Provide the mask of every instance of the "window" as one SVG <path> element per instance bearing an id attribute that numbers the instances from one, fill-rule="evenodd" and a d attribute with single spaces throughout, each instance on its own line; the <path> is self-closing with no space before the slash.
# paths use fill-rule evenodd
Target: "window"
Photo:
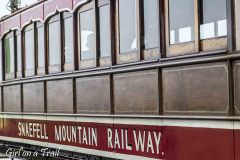
<path id="1" fill-rule="evenodd" d="M 2 82 L 3 78 L 2 67 L 2 63 L 0 65 L 0 82 Z M 0 43 L 0 62 L 3 62 L 2 59 L 2 43 Z"/>
<path id="2" fill-rule="evenodd" d="M 62 71 L 61 70 L 61 44 L 60 27 L 60 15 L 56 15 L 49 20 L 48 25 L 48 54 L 49 58 L 48 62 L 49 68 L 49 73 L 58 72 Z"/>
<path id="3" fill-rule="evenodd" d="M 94 46 L 95 48 L 94 39 L 95 41 L 94 34 L 95 34 L 94 27 L 94 12 L 93 10 L 89 10 L 80 14 L 80 22 L 81 46 L 81 60 L 85 60 L 95 58 L 95 51 Z"/>
<path id="4" fill-rule="evenodd" d="M 64 71 L 70 71 L 74 70 L 74 48 L 73 43 L 74 45 L 73 26 L 73 17 L 71 13 L 69 12 L 62 12 L 58 14 L 49 19 L 47 27 L 48 45 L 48 69 L 49 73 L 54 73 Z"/>
<path id="5" fill-rule="evenodd" d="M 66 70 L 73 70 L 74 65 L 73 60 L 74 62 L 74 58 L 73 41 L 73 18 L 71 14 L 72 13 L 64 12 L 63 14 L 64 20 L 63 18 L 64 28 L 63 32 L 64 34 L 64 65 L 65 63 L 64 68 Z"/>
<path id="6" fill-rule="evenodd" d="M 35 49 L 34 44 L 35 40 L 34 35 L 34 24 L 31 24 L 25 28 L 24 32 L 24 36 L 25 52 L 25 76 L 31 76 L 35 75 Z"/>
<path id="7" fill-rule="evenodd" d="M 21 34 L 18 30 L 16 33 L 17 48 L 16 52 L 17 50 L 17 77 L 20 77 L 18 78 L 22 77 L 22 45 L 21 38 Z"/>
<path id="8" fill-rule="evenodd" d="M 111 65 L 112 61 L 112 54 L 111 56 L 112 50 L 112 36 L 111 31 L 112 33 L 111 14 L 111 1 L 99 0 L 98 3 L 98 9 L 99 27 L 99 35 L 100 39 L 99 44 L 99 48 L 98 52 L 100 53 L 99 58 L 99 62 L 100 66 L 107 66 Z"/>
<path id="9" fill-rule="evenodd" d="M 144 47 L 142 47 L 143 51 L 143 58 L 146 60 L 150 59 L 154 59 L 159 58 L 160 54 L 160 20 L 159 22 L 160 16 L 160 4 L 159 0 L 145 0 L 141 1 L 143 2 L 143 18 L 142 24 L 143 22 L 142 36 L 144 39 L 141 45 Z"/>
<path id="10" fill-rule="evenodd" d="M 13 79 L 15 78 L 15 62 L 14 58 L 15 60 L 14 41 L 14 33 L 13 31 L 11 32 L 7 35 L 6 36 L 4 40 L 4 45 L 5 61 L 5 75 L 6 80 Z"/>
<path id="11" fill-rule="evenodd" d="M 119 20 L 120 26 L 119 24 L 120 40 L 120 53 L 126 53 L 134 51 L 138 50 L 137 49 L 137 26 L 136 7 L 136 0 L 119 0 Z"/>
<path id="12" fill-rule="evenodd" d="M 100 7 L 99 8 L 99 16 L 100 34 L 100 56 L 103 57 L 110 57 L 111 55 L 111 36 L 110 16 L 110 5 L 105 5 Z"/>
<path id="13" fill-rule="evenodd" d="M 118 42 L 116 48 L 117 46 L 117 63 L 120 64 L 139 61 L 140 59 L 140 26 L 139 21 L 140 15 L 140 11 L 138 6 L 140 6 L 140 1 L 136 0 L 117 0 L 116 7 L 116 12 L 117 26 L 116 30 L 117 34 L 117 38 Z"/>
<path id="14" fill-rule="evenodd" d="M 169 0 L 169 7 L 170 29 L 170 44 L 174 44 L 179 43 L 189 42 L 194 40 L 194 1 L 192 0 L 180 0 L 182 1 L 176 0 Z"/>
<path id="15" fill-rule="evenodd" d="M 201 0 L 201 14 L 200 37 L 202 39 L 207 39 L 217 37 L 226 36 L 227 34 L 227 29 L 226 10 L 226 0 Z"/>
<path id="16" fill-rule="evenodd" d="M 91 3 L 86 4 L 79 9 L 78 16 L 78 27 L 79 27 L 78 31 L 79 35 L 78 33 L 79 49 L 78 47 L 79 53 L 79 69 L 88 68 L 92 68 L 97 66 L 96 51 L 96 44 L 97 46 L 96 39 L 96 17 L 95 15 L 96 11 L 94 5 L 95 2 L 96 4 L 96 1 L 89 2 Z"/>
<path id="17" fill-rule="evenodd" d="M 159 47 L 159 10 L 159 4 L 158 0 L 145 0 L 143 1 L 144 3 L 144 48 L 146 49 L 150 49 Z"/>
<path id="18" fill-rule="evenodd" d="M 227 1 L 225 0 L 170 0 L 166 0 L 165 10 L 166 18 L 165 22 L 166 30 L 167 57 L 196 53 L 213 50 L 226 49 L 227 47 L 227 20 L 226 15 Z"/>
<path id="19" fill-rule="evenodd" d="M 37 36 L 36 34 L 37 38 L 37 68 L 38 66 L 37 73 L 40 74 L 44 74 L 45 62 L 45 54 L 44 39 L 44 28 L 42 23 L 38 22 L 36 26 L 37 26 L 36 30 Z"/>

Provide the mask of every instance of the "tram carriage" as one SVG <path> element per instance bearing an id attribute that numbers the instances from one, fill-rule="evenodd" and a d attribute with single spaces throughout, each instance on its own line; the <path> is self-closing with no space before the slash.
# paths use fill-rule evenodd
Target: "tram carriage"
<path id="1" fill-rule="evenodd" d="M 80 155 L 90 155 L 115 159 L 125 159 L 204 160 L 240 160 L 240 124 L 239 120 L 240 108 L 240 40 L 238 36 L 240 32 L 240 0 L 40 0 L 34 4 L 19 10 L 5 17 L 0 20 L 0 115 L 0 140 L 3 147 L 24 147 L 33 150 L 40 150 L 45 147 L 52 149 L 60 149 L 67 159 L 73 159 Z"/>

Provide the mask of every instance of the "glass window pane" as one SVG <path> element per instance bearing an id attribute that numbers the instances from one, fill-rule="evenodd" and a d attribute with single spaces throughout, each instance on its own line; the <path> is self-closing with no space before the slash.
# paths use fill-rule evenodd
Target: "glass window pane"
<path id="1" fill-rule="evenodd" d="M 94 21 L 94 14 L 93 10 L 91 10 L 81 13 L 80 14 L 80 22 L 81 40 L 81 60 L 85 60 L 93 58 L 95 58 L 95 44 L 94 39 L 95 41 Z"/>
<path id="2" fill-rule="evenodd" d="M 100 49 L 101 57 L 109 57 L 111 54 L 111 39 L 110 30 L 111 32 L 110 25 L 110 6 L 108 5 L 104 6 L 99 8 L 99 13 L 100 29 Z"/>
<path id="3" fill-rule="evenodd" d="M 201 18 L 200 33 L 200 37 L 201 39 L 205 39 L 222 36 L 226 36 L 227 34 L 227 29 L 226 10 L 226 0 L 202 0 L 201 3 L 202 11 Z"/>
<path id="4" fill-rule="evenodd" d="M 65 63 L 73 63 L 73 20 L 71 16 L 70 18 L 64 19 L 64 38 L 65 36 L 64 44 L 65 42 L 64 47 Z"/>
<path id="5" fill-rule="evenodd" d="M 37 52 L 38 50 L 38 67 L 43 67 L 45 66 L 45 62 L 44 57 L 45 59 L 44 44 L 44 28 L 42 27 L 38 28 L 37 29 L 37 35 L 38 47 Z"/>
<path id="6" fill-rule="evenodd" d="M 14 71 L 14 41 L 13 37 L 9 38 L 6 38 L 4 42 L 4 47 L 6 59 L 6 73 L 13 73 Z"/>
<path id="7" fill-rule="evenodd" d="M 136 1 L 134 0 L 119 0 L 119 19 L 120 27 L 119 25 L 120 33 L 120 53 L 124 53 L 134 51 L 137 49 L 137 32 L 136 7 Z"/>
<path id="8" fill-rule="evenodd" d="M 2 62 L 2 43 L 0 43 L 0 62 Z M 0 83 L 3 79 L 2 78 L 2 65 L 0 65 Z"/>
<path id="9" fill-rule="evenodd" d="M 22 57 L 21 48 L 22 50 L 21 43 L 21 35 L 17 35 L 17 71 L 20 72 L 22 71 Z"/>
<path id="10" fill-rule="evenodd" d="M 156 48 L 159 46 L 159 19 L 158 0 L 144 0 L 144 25 L 145 45 L 145 49 Z"/>
<path id="11" fill-rule="evenodd" d="M 194 0 L 169 0 L 169 18 L 170 40 L 170 44 L 182 43 L 192 41 L 194 40 Z"/>
<path id="12" fill-rule="evenodd" d="M 60 48 L 60 26 L 59 21 L 51 23 L 49 25 L 49 65 L 59 65 L 60 63 L 60 51 L 61 53 Z"/>
<path id="13" fill-rule="evenodd" d="M 34 30 L 30 30 L 26 32 L 25 33 L 25 62 L 26 64 L 25 69 L 27 70 L 34 69 Z"/>

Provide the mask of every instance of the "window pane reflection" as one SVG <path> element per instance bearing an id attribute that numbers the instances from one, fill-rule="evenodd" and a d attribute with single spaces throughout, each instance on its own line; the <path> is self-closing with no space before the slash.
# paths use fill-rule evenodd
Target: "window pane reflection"
<path id="1" fill-rule="evenodd" d="M 22 71 L 22 57 L 21 48 L 22 50 L 21 43 L 21 36 L 19 33 L 17 36 L 17 71 L 20 72 Z"/>
<path id="2" fill-rule="evenodd" d="M 136 11 L 136 1 L 134 0 L 119 0 L 119 11 L 120 35 L 120 53 L 124 53 L 134 51 L 137 49 L 137 36 Z"/>
<path id="3" fill-rule="evenodd" d="M 9 38 L 6 38 L 4 42 L 4 46 L 6 58 L 6 73 L 13 73 L 14 71 L 14 41 L 13 37 Z"/>
<path id="4" fill-rule="evenodd" d="M 2 43 L 0 43 L 0 62 L 2 62 Z M 3 79 L 2 78 L 2 65 L 0 65 L 0 83 Z"/>
<path id="5" fill-rule="evenodd" d="M 44 53 L 45 55 L 44 48 L 44 28 L 42 27 L 38 28 L 37 29 L 37 35 L 38 47 L 37 52 L 38 50 L 38 67 L 42 67 L 46 66 L 44 64 L 44 56 L 45 58 Z"/>
<path id="6" fill-rule="evenodd" d="M 110 6 L 108 5 L 104 6 L 99 8 L 99 13 L 100 29 L 100 49 L 101 57 L 107 57 L 111 55 L 111 46 L 110 27 Z"/>
<path id="7" fill-rule="evenodd" d="M 73 63 L 73 20 L 71 16 L 70 18 L 64 19 L 64 39 L 65 37 L 64 42 L 64 49 L 65 63 Z"/>
<path id="8" fill-rule="evenodd" d="M 170 44 L 182 43 L 192 41 L 194 40 L 194 0 L 169 0 L 169 13 L 170 33 Z"/>
<path id="9" fill-rule="evenodd" d="M 94 12 L 93 10 L 90 10 L 80 13 L 80 24 L 81 48 L 81 60 L 85 60 L 95 58 L 95 46 L 94 39 L 95 41 L 94 20 Z"/>
<path id="10" fill-rule="evenodd" d="M 27 70 L 32 69 L 34 69 L 34 30 L 30 30 L 30 31 L 25 32 L 25 56 L 26 68 Z"/>
<path id="11" fill-rule="evenodd" d="M 60 30 L 59 21 L 51 23 L 49 25 L 49 64 L 52 65 L 59 65 L 60 63 Z"/>
<path id="12" fill-rule="evenodd" d="M 227 34 L 227 29 L 226 10 L 226 0 L 201 0 L 201 6 L 202 10 L 201 17 L 200 34 L 200 38 L 202 39 L 215 38 L 213 37 L 226 36 Z"/>
<path id="13" fill-rule="evenodd" d="M 145 49 L 155 48 L 159 46 L 159 23 L 158 18 L 159 20 L 158 7 L 158 0 L 144 0 L 144 26 L 145 44 Z"/>

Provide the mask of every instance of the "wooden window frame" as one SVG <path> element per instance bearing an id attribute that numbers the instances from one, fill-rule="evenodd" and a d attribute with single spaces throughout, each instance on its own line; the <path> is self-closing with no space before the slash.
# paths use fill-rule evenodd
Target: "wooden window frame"
<path id="1" fill-rule="evenodd" d="M 123 64 L 127 63 L 136 62 L 141 60 L 141 47 L 140 40 L 141 42 L 140 34 L 141 36 L 140 29 L 141 31 L 140 22 L 140 0 L 134 0 L 136 5 L 136 16 L 137 14 L 136 21 L 136 28 L 137 36 L 136 34 L 137 44 L 137 49 L 134 51 L 133 51 L 126 53 L 120 53 L 120 28 L 119 23 L 120 25 L 119 8 L 119 0 L 116 0 L 116 43 L 116 48 L 117 56 L 116 54 L 117 64 Z"/>
<path id="2" fill-rule="evenodd" d="M 62 22 L 61 20 L 62 14 L 58 12 L 58 13 L 53 16 L 47 21 L 46 26 L 46 31 L 47 43 L 47 47 L 46 51 L 47 51 L 46 57 L 48 58 L 45 58 L 47 62 L 48 70 L 47 68 L 47 73 L 51 74 L 54 73 L 58 73 L 63 71 L 63 66 L 62 68 L 63 64 L 62 62 L 63 56 L 63 43 L 62 38 L 63 36 L 61 34 L 62 26 Z M 60 42 L 60 52 L 61 52 L 59 56 L 60 56 L 60 60 L 59 64 L 55 65 L 50 65 L 50 60 L 49 56 L 50 58 L 49 51 L 49 24 L 54 23 L 57 22 L 59 23 L 60 30 L 59 28 Z"/>
<path id="3" fill-rule="evenodd" d="M 23 49 L 24 53 L 23 51 L 24 55 L 23 53 L 24 65 L 24 76 L 27 77 L 31 77 L 36 75 L 36 32 L 35 27 L 36 29 L 36 25 L 34 22 L 30 24 L 25 27 L 23 31 L 23 47 L 24 45 Z M 26 64 L 27 60 L 26 53 L 26 45 L 25 43 L 26 37 L 25 35 L 27 31 L 33 31 L 34 35 L 33 33 L 34 37 L 33 36 L 34 41 L 33 44 L 34 49 L 33 58 L 34 56 L 33 68 L 31 69 L 26 69 Z"/>
<path id="4" fill-rule="evenodd" d="M 100 53 L 98 54 L 97 54 L 99 61 L 99 66 L 103 67 L 104 66 L 110 66 L 114 64 L 115 62 L 115 58 L 113 54 L 114 52 L 114 18 L 113 9 L 114 5 L 113 1 L 109 0 L 99 0 L 97 6 L 97 19 L 98 23 L 97 28 L 97 39 L 99 40 L 97 45 L 99 46 L 98 48 L 97 46 L 97 53 Z M 100 8 L 105 6 L 109 6 L 109 10 L 110 22 L 109 21 L 110 29 L 110 46 L 110 56 L 105 57 L 101 57 L 100 51 L 100 32 Z"/>
<path id="5" fill-rule="evenodd" d="M 82 69 L 86 69 L 93 68 L 97 67 L 97 40 L 97 34 L 96 23 L 97 25 L 96 16 L 96 0 L 94 0 L 84 5 L 78 10 L 77 15 L 77 22 L 78 29 L 77 27 L 78 44 L 78 66 L 80 70 Z M 80 24 L 81 22 L 80 18 L 80 14 L 84 12 L 89 11 L 89 10 L 93 10 L 95 16 L 94 17 L 94 25 L 95 33 L 94 31 L 95 36 L 94 45 L 95 57 L 90 59 L 85 60 L 81 60 L 81 35 Z"/>
<path id="6" fill-rule="evenodd" d="M 227 49 L 228 48 L 229 32 L 231 26 L 227 21 L 227 25 L 228 35 L 220 37 L 215 37 L 208 39 L 201 40 L 200 37 L 200 20 L 201 16 L 200 12 L 201 8 L 200 5 L 199 0 L 193 0 L 194 2 L 194 32 L 195 36 L 194 41 L 190 42 L 180 43 L 170 45 L 170 39 L 169 18 L 169 0 L 165 0 L 165 30 L 166 30 L 165 34 L 166 40 L 165 39 L 166 47 L 166 57 L 172 57 L 186 55 L 191 54 L 195 54 L 201 52 L 205 52 L 210 51 Z M 226 0 L 226 8 L 227 14 L 226 12 L 227 20 L 228 21 L 229 21 L 229 16 L 227 15 L 232 13 L 228 13 L 229 7 L 228 0 Z"/>
<path id="7" fill-rule="evenodd" d="M 9 32 L 6 35 L 5 37 L 4 35 L 2 48 L 4 54 L 3 55 L 3 71 L 4 69 L 3 78 L 5 80 L 12 80 L 16 78 L 16 41 L 15 30 L 13 30 Z M 13 63 L 14 67 L 14 71 L 11 73 L 7 73 L 6 70 L 6 60 L 5 45 L 5 39 L 7 39 L 8 38 L 13 38 L 13 41 L 14 45 L 13 43 L 14 49 L 13 47 L 14 53 L 14 65 Z"/>
<path id="8" fill-rule="evenodd" d="M 65 63 L 65 53 L 64 49 L 65 45 L 65 34 L 62 34 L 63 46 L 62 48 L 63 50 L 62 63 L 64 66 L 63 65 L 64 71 L 73 71 L 75 68 L 74 61 L 75 57 L 74 50 L 74 34 L 73 32 L 73 36 L 72 38 L 73 42 L 72 46 L 73 44 L 72 48 L 73 46 L 73 54 L 72 52 L 73 56 L 72 54 L 73 58 L 73 61 L 70 63 Z M 74 24 L 73 20 L 74 22 L 73 14 L 69 12 L 64 12 L 60 13 L 62 14 L 62 28 L 61 26 L 62 30 L 62 33 L 65 32 L 64 24 L 64 20 L 70 18 L 72 18 L 72 24 L 73 22 L 72 27 L 73 27 L 72 30 L 74 33 Z"/>
<path id="9" fill-rule="evenodd" d="M 36 34 L 35 38 L 35 42 L 37 42 L 35 46 L 36 46 L 36 55 L 35 53 L 36 57 L 35 59 L 36 65 L 35 64 L 36 68 L 36 74 L 39 75 L 44 75 L 45 73 L 45 68 L 46 68 L 45 64 L 46 56 L 45 51 L 46 53 L 45 48 L 45 43 L 44 41 L 43 43 L 44 47 L 43 51 L 44 49 L 44 67 L 40 67 L 38 66 L 39 62 L 38 55 L 39 57 L 38 48 L 38 43 L 39 45 L 38 39 L 39 33 L 38 35 L 38 30 L 39 28 L 43 28 L 43 38 L 45 42 L 45 28 L 45 27 L 43 23 L 38 21 L 37 23 L 36 21 L 35 30 L 36 30 L 35 33 Z"/>

